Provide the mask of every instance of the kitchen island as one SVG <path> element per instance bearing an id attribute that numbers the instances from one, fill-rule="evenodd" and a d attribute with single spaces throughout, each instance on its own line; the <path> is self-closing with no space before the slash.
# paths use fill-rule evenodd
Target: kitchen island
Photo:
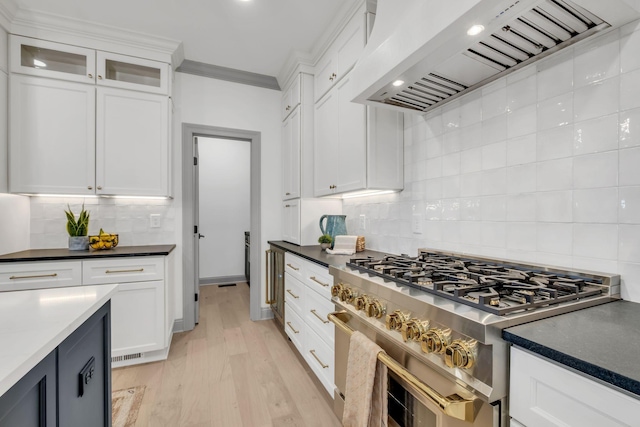
<path id="1" fill-rule="evenodd" d="M 0 425 L 31 425 L 22 421 L 25 415 L 37 416 L 41 419 L 59 418 L 61 425 L 74 426 L 87 419 L 105 421 L 95 425 L 106 425 L 110 418 L 110 329 L 109 300 L 117 292 L 117 285 L 104 285 L 57 288 L 0 293 Z M 103 407 L 103 411 L 97 411 L 96 403 Z"/>

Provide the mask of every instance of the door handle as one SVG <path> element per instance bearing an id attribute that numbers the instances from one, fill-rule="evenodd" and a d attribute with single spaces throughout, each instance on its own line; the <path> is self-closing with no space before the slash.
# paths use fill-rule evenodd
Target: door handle
<path id="1" fill-rule="evenodd" d="M 200 239 L 205 238 L 205 235 L 203 235 L 199 233 L 198 234 L 198 238 Z"/>

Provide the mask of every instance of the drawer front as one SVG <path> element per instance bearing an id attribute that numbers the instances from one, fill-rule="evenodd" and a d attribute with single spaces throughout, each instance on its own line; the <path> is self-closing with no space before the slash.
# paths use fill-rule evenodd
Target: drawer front
<path id="1" fill-rule="evenodd" d="M 335 370 L 334 365 L 334 350 L 327 345 L 313 330 L 307 330 L 305 351 L 304 356 L 307 362 L 330 395 L 334 396 L 335 383 L 334 374 Z"/>
<path id="2" fill-rule="evenodd" d="M 328 314 L 335 311 L 335 305 L 329 300 L 328 300 L 316 292 L 308 291 L 305 297 L 305 301 L 304 318 L 306 323 L 332 348 L 334 347 L 335 328 L 332 322 L 327 319 Z"/>
<path id="3" fill-rule="evenodd" d="M 0 265 L 0 291 L 8 291 L 75 286 L 80 286 L 82 283 L 82 265 L 81 261 L 53 261 L 51 262 L 19 263 L 8 263 Z"/>
<path id="4" fill-rule="evenodd" d="M 292 276 L 288 273 L 285 273 L 285 289 L 284 293 L 285 297 L 285 302 L 301 316 L 304 311 L 304 302 L 306 298 L 306 294 L 304 286 L 299 280 Z"/>
<path id="5" fill-rule="evenodd" d="M 303 271 L 305 262 L 302 258 L 290 253 L 291 252 L 285 252 L 285 272 L 289 273 L 294 277 L 303 282 Z"/>
<path id="6" fill-rule="evenodd" d="M 308 263 L 305 269 L 305 282 L 309 288 L 313 289 L 321 295 L 328 299 L 331 299 L 331 285 L 333 281 L 332 277 L 329 273 L 328 268 L 319 265 L 314 263 Z"/>
<path id="7" fill-rule="evenodd" d="M 285 323 L 284 327 L 286 333 L 300 353 L 304 355 L 304 339 L 307 332 L 307 329 L 301 317 L 285 302 Z"/>
<path id="8" fill-rule="evenodd" d="M 159 280 L 164 280 L 164 257 L 136 257 L 134 258 L 114 258 L 95 260 L 87 260 L 83 262 L 83 278 L 82 283 L 85 285 L 91 285 L 146 281 Z"/>

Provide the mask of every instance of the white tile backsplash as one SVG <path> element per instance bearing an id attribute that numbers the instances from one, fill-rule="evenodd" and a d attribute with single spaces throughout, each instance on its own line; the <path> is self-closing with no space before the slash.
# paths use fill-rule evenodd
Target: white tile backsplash
<path id="1" fill-rule="evenodd" d="M 361 212 L 381 218 L 371 221 L 364 232 L 368 248 L 392 252 L 397 249 L 414 250 L 420 247 L 467 252 L 473 254 L 622 274 L 622 296 L 640 301 L 640 121 L 640 25 L 636 23 L 608 33 L 604 37 L 574 46 L 515 72 L 428 114 L 405 120 L 405 134 L 411 135 L 411 141 L 405 145 L 405 155 L 412 173 L 406 174 L 405 194 L 389 198 L 369 197 L 344 200 L 346 211 L 355 216 Z M 424 211 L 423 235 L 411 234 L 410 218 L 413 207 Z"/>

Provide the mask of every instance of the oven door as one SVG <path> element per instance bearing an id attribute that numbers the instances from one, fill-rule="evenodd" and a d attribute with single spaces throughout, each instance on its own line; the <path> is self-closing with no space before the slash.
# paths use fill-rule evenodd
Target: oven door
<path id="1" fill-rule="evenodd" d="M 341 420 L 344 407 L 344 391 L 346 387 L 346 374 L 350 335 L 350 331 L 358 330 L 383 348 L 389 357 L 385 357 L 384 363 L 389 367 L 388 390 L 388 426 L 411 427 L 500 427 L 508 426 L 505 401 L 498 401 L 491 404 L 482 400 L 469 391 L 459 385 L 453 380 L 445 377 L 398 345 L 387 339 L 366 322 L 346 312 L 336 312 L 328 316 L 336 324 L 335 343 L 335 380 L 336 386 L 334 408 L 336 414 Z"/>

